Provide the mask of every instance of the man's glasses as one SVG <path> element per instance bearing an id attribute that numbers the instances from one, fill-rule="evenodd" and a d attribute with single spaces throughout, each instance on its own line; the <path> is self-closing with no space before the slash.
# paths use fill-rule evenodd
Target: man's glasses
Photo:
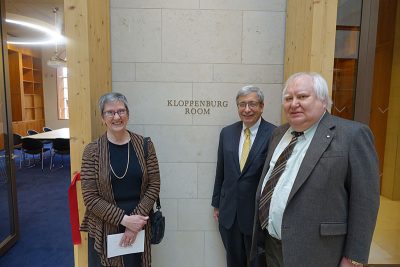
<path id="1" fill-rule="evenodd" d="M 126 116 L 127 114 L 127 110 L 125 109 L 120 109 L 116 111 L 107 111 L 103 112 L 103 115 L 108 118 L 112 118 L 117 114 L 121 117 Z"/>
<path id="2" fill-rule="evenodd" d="M 260 103 L 259 102 L 251 101 L 249 102 L 241 102 L 237 103 L 238 108 L 243 109 L 247 108 L 246 107 L 247 105 L 250 109 L 254 109 L 258 107 Z"/>

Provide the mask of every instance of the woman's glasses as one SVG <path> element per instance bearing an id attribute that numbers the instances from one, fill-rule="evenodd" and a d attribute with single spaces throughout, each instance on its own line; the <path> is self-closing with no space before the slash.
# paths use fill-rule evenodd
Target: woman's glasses
<path id="1" fill-rule="evenodd" d="M 112 118 L 117 114 L 121 117 L 126 116 L 127 114 L 127 110 L 125 109 L 120 109 L 116 111 L 107 111 L 103 112 L 103 115 L 108 118 Z"/>

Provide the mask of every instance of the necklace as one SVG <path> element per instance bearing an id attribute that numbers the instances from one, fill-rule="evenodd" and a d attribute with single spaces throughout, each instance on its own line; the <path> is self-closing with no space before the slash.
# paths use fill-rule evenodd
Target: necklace
<path id="1" fill-rule="evenodd" d="M 113 174 L 116 178 L 121 180 L 122 179 L 126 176 L 128 170 L 130 159 L 130 142 L 128 142 L 127 164 L 126 167 L 124 174 L 121 176 L 119 176 L 115 173 L 111 164 L 111 160 L 110 153 L 109 151 L 109 156 L 110 164 L 109 162 L 110 168 Z"/>
<path id="2" fill-rule="evenodd" d="M 117 145 L 121 145 L 125 144 L 130 140 L 130 136 L 129 136 L 128 132 L 125 132 L 125 136 L 115 137 L 116 136 L 108 132 L 107 133 L 107 139 L 112 143 Z"/>

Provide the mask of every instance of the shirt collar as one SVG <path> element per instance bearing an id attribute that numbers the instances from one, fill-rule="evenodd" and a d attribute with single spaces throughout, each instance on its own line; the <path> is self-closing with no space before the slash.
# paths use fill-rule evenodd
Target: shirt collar
<path id="1" fill-rule="evenodd" d="M 261 121 L 261 116 L 256 123 L 252 126 L 249 129 L 252 136 L 256 134 L 260 125 Z M 242 134 L 247 127 L 244 124 L 243 122 L 242 127 Z"/>
<path id="2" fill-rule="evenodd" d="M 303 135 L 305 139 L 308 139 L 309 137 L 313 137 L 319 124 L 321 120 L 324 116 L 326 112 L 327 111 L 325 111 L 318 121 L 312 125 L 312 126 L 305 130 Z M 291 133 L 291 132 L 295 130 L 291 127 L 290 126 L 287 132 Z"/>

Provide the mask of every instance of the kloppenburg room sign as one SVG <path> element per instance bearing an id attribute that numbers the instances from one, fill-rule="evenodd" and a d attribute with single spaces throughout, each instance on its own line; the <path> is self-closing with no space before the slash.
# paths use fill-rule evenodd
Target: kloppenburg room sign
<path id="1" fill-rule="evenodd" d="M 218 109 L 223 109 L 228 107 L 228 101 L 220 100 L 192 100 L 174 99 L 171 99 L 167 100 L 167 106 L 170 107 L 178 107 L 183 109 L 184 113 L 184 114 L 193 115 L 210 115 L 213 110 Z"/>

